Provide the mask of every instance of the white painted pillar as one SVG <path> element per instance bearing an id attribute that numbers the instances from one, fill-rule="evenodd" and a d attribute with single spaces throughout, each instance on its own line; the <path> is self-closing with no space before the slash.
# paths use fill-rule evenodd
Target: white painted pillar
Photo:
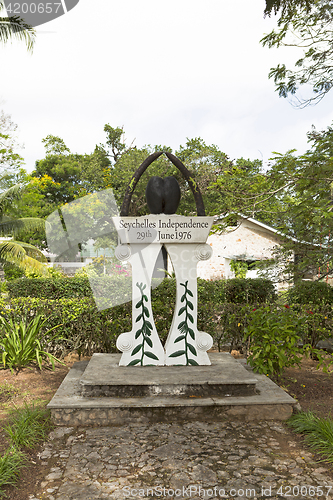
<path id="1" fill-rule="evenodd" d="M 208 333 L 197 330 L 197 265 L 200 260 L 208 260 L 212 254 L 212 249 L 208 244 L 189 243 L 180 244 L 164 244 L 167 250 L 172 262 L 175 273 L 177 286 L 175 310 L 171 327 L 165 346 L 166 358 L 165 365 L 211 365 L 207 352 L 213 345 L 213 339 Z"/>
<path id="2" fill-rule="evenodd" d="M 156 260 L 161 248 L 160 244 L 153 244 L 145 245 L 132 243 L 131 245 L 119 245 L 116 249 L 116 255 L 119 260 L 125 260 L 129 261 L 132 267 L 132 331 L 123 333 L 117 339 L 117 348 L 123 353 L 119 365 L 123 366 L 134 365 L 140 366 L 149 365 L 165 365 L 165 352 L 159 337 L 155 326 L 151 304 L 151 284 L 152 276 Z"/>

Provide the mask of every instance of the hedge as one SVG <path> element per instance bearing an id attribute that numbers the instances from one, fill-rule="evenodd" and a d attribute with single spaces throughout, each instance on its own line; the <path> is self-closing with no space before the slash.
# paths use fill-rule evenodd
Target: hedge
<path id="1" fill-rule="evenodd" d="M 37 314 L 42 314 L 48 318 L 47 329 L 60 324 L 61 326 L 53 332 L 57 337 L 47 339 L 48 351 L 58 356 L 63 356 L 70 352 L 75 350 L 81 355 L 91 355 L 95 352 L 116 352 L 116 340 L 120 333 L 132 330 L 132 319 L 131 302 L 102 311 L 98 311 L 92 298 L 48 300 L 32 298 L 0 299 L 0 314 L 5 317 L 11 316 L 31 318 Z M 244 333 L 249 321 L 250 314 L 255 308 L 268 307 L 264 304 L 248 304 L 222 303 L 218 305 L 211 301 L 204 301 L 199 296 L 198 305 L 198 329 L 212 335 L 216 347 L 220 350 L 224 346 L 229 345 L 229 350 L 236 349 L 246 352 L 247 346 L 243 341 Z M 330 337 L 333 331 L 333 306 L 303 305 L 292 306 L 301 319 L 302 329 L 299 333 L 300 337 L 305 342 L 315 346 L 319 340 L 324 340 Z M 164 301 L 164 293 L 158 294 L 157 289 L 152 293 L 152 305 L 156 327 L 162 341 L 166 340 L 173 316 L 175 295 L 171 300 Z M 275 303 L 268 306 L 273 312 L 284 307 Z"/>
<path id="2" fill-rule="evenodd" d="M 328 284 L 324 282 L 312 281 L 301 281 L 295 285 L 287 291 L 287 298 L 290 303 L 305 304 L 318 304 L 316 305 L 328 304 L 333 305 L 333 287 Z"/>
<path id="3" fill-rule="evenodd" d="M 275 291 L 273 283 L 266 279 L 236 279 L 209 281 L 198 279 L 198 294 L 204 301 L 213 301 L 217 304 L 228 302 L 238 303 L 255 302 L 261 303 L 273 301 L 275 297 Z M 11 298 L 26 297 L 33 297 L 41 299 L 79 298 L 94 297 L 87 277 L 78 277 L 57 279 L 47 278 L 21 278 L 7 283 L 7 290 Z M 131 297 L 131 278 L 122 276 L 116 277 L 102 276 L 91 279 L 94 289 L 95 296 L 100 297 L 112 294 L 114 303 L 125 296 L 129 301 Z M 167 278 L 157 288 L 166 298 L 174 292 L 176 280 Z"/>

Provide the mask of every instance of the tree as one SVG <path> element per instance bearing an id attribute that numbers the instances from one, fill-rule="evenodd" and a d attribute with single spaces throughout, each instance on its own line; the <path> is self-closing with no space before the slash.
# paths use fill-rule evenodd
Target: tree
<path id="1" fill-rule="evenodd" d="M 266 0 L 266 6 L 264 11 L 264 15 L 270 16 L 272 13 L 276 14 L 279 12 L 281 13 L 281 17 L 292 16 L 296 9 L 302 8 L 306 7 L 309 11 L 316 2 L 316 0 Z"/>
<path id="2" fill-rule="evenodd" d="M 48 261 L 40 250 L 28 243 L 18 241 L 10 239 L 0 241 L 0 262 L 17 266 L 23 270 L 33 270 L 45 275 L 48 271 L 42 263 Z M 45 223 L 41 219 L 29 218 L 24 218 L 14 219 L 6 215 L 7 210 L 20 195 L 23 188 L 22 184 L 11 187 L 0 194 L 0 235 L 12 237 L 26 229 L 40 228 Z"/>
<path id="3" fill-rule="evenodd" d="M 26 23 L 23 19 L 18 16 L 9 16 L 7 17 L 0 17 L 0 42 L 5 43 L 13 39 L 25 42 L 27 46 L 28 51 L 32 52 L 36 36 L 36 32 L 34 28 Z M 0 0 L 0 12 L 5 8 L 3 0 Z"/>
<path id="4" fill-rule="evenodd" d="M 22 177 L 24 176 L 23 163 L 24 161 L 22 157 L 17 151 L 18 149 L 23 148 L 17 142 L 15 135 L 17 130 L 17 125 L 12 122 L 10 115 L 6 114 L 1 109 L 0 114 L 0 191 L 8 188 L 11 186 L 22 182 Z"/>
<path id="5" fill-rule="evenodd" d="M 317 279 L 323 279 L 333 271 L 333 165 L 333 128 L 329 127 L 324 131 L 318 132 L 314 129 L 307 135 L 311 146 L 305 154 L 297 156 L 294 149 L 284 154 L 276 153 L 270 168 L 267 172 L 260 174 L 261 180 L 257 178 L 255 189 L 240 180 L 240 187 L 244 185 L 244 190 L 239 192 L 232 199 L 232 183 L 221 183 L 222 187 L 234 202 L 242 196 L 243 200 L 241 207 L 243 214 L 254 217 L 263 222 L 267 222 L 264 217 L 271 210 L 269 224 L 275 228 L 282 239 L 282 243 L 277 249 L 275 257 L 275 263 L 279 264 L 281 270 L 280 277 L 283 281 L 288 275 L 295 280 L 313 277 L 317 274 Z M 219 189 L 219 182 L 215 185 Z"/>
<path id="6" fill-rule="evenodd" d="M 72 153 L 61 137 L 49 135 L 42 141 L 46 151 L 44 159 L 36 161 L 35 170 L 25 178 L 27 186 L 19 203 L 13 209 L 13 216 L 20 214 L 26 217 L 37 217 L 46 218 L 56 210 L 67 204 L 86 195 L 106 188 L 105 173 L 109 169 L 110 161 L 102 146 L 97 146 L 92 154 L 81 155 Z M 18 236 L 21 240 L 32 243 L 42 249 L 46 249 L 47 245 L 45 231 L 42 227 L 39 231 L 25 231 Z"/>
<path id="7" fill-rule="evenodd" d="M 295 96 L 295 106 L 304 107 L 310 104 L 316 104 L 333 88 L 333 3 L 322 0 L 300 0 L 296 1 L 286 0 L 267 0 L 265 13 L 270 15 L 272 11 L 277 12 L 281 9 L 281 15 L 278 21 L 278 31 L 274 30 L 261 39 L 262 44 L 270 48 L 283 46 L 298 47 L 303 49 L 303 55 L 295 63 L 295 69 L 287 69 L 285 63 L 270 69 L 269 78 L 273 78 L 280 97 Z M 306 99 L 295 95 L 301 86 L 310 86 L 312 90 L 312 96 Z"/>
<path id="8" fill-rule="evenodd" d="M 219 174 L 230 161 L 225 153 L 221 152 L 216 145 L 207 145 L 201 138 L 187 139 L 186 144 L 178 149 L 175 154 L 184 164 L 192 174 L 200 187 L 207 213 L 218 213 L 224 209 L 223 200 L 218 198 L 217 194 L 210 190 L 209 186 L 216 180 Z M 111 153 L 106 152 L 113 158 L 117 157 L 117 161 L 112 164 L 106 174 L 107 185 L 113 189 L 119 208 L 122 204 L 126 189 L 133 175 L 142 162 L 151 154 L 157 151 L 173 151 L 167 146 L 157 145 L 153 146 L 147 145 L 140 149 L 131 146 L 127 147 L 125 143 L 121 143 L 122 149 L 119 149 L 119 134 L 124 132 L 119 127 L 114 129 L 108 125 L 109 138 L 115 138 L 115 145 L 109 139 L 105 148 L 110 147 Z M 144 215 L 150 212 L 146 204 L 145 191 L 148 181 L 153 175 L 162 177 L 173 176 L 177 179 L 181 190 L 181 200 L 177 213 L 185 215 L 191 215 L 196 213 L 192 192 L 180 171 L 170 161 L 165 155 L 161 155 L 142 175 L 133 193 L 130 208 L 130 215 Z M 115 151 L 115 155 L 111 152 Z"/>

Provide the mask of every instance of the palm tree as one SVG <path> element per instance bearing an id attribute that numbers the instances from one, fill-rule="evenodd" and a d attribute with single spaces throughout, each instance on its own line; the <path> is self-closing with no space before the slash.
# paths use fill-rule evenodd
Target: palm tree
<path id="1" fill-rule="evenodd" d="M 41 274 L 47 274 L 47 269 L 45 265 L 47 259 L 40 250 L 32 245 L 7 238 L 0 240 L 0 263 L 6 263 L 13 264 L 24 270 L 38 271 Z M 12 236 L 23 229 L 35 229 L 44 227 L 45 223 L 42 219 L 36 218 L 24 218 L 14 219 L 4 214 L 9 208 L 14 200 L 18 199 L 24 187 L 21 183 L 9 188 L 0 194 L 0 234 L 3 236 Z"/>
<path id="2" fill-rule="evenodd" d="M 0 17 L 0 42 L 5 43 L 13 38 L 25 42 L 29 51 L 32 51 L 35 39 L 36 33 L 35 29 L 31 26 L 27 24 L 24 20 L 18 16 L 10 16 L 8 17 Z M 3 0 L 0 0 L 0 11 L 4 8 L 4 4 Z"/>

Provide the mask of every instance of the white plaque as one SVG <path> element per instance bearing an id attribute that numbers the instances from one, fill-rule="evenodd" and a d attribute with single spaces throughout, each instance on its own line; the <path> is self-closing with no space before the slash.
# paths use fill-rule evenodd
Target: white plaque
<path id="1" fill-rule="evenodd" d="M 177 215 L 170 215 L 161 214 L 157 215 L 150 215 L 138 217 L 114 217 L 112 218 L 117 231 L 121 244 L 138 243 L 144 244 L 153 243 L 205 243 L 207 239 L 214 220 L 214 216 L 197 216 L 189 217 Z"/>

